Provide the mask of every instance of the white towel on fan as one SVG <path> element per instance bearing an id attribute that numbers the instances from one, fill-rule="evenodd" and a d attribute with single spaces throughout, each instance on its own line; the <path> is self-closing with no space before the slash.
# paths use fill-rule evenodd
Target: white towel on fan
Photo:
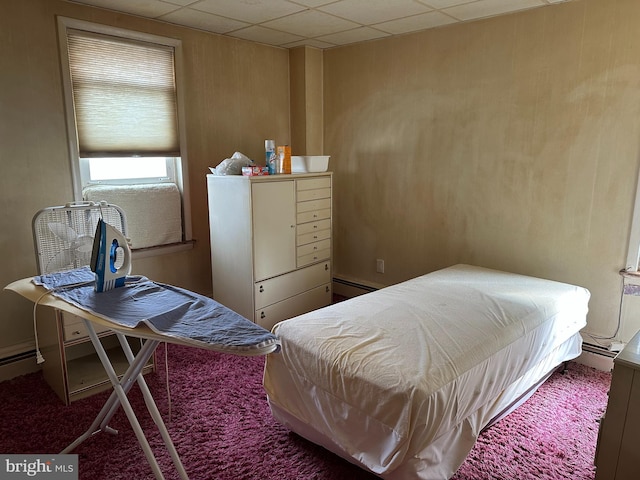
<path id="1" fill-rule="evenodd" d="M 133 249 L 143 248 L 180 242 L 182 238 L 181 199 L 180 192 L 174 183 L 162 183 L 160 184 L 136 185 L 103 185 L 86 187 L 83 191 L 84 200 L 97 202 L 104 201 L 119 206 L 125 213 L 127 221 L 127 231 Z"/>

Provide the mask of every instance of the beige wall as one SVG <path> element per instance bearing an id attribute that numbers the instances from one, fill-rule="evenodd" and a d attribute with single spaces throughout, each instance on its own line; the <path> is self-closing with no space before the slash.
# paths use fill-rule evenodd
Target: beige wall
<path id="1" fill-rule="evenodd" d="M 618 271 L 624 267 L 640 150 L 640 3 L 635 0 L 577 0 L 567 3 L 426 32 L 324 51 L 324 151 L 331 156 L 330 167 L 335 173 L 335 274 L 368 283 L 389 284 L 459 262 L 513 271 L 583 285 L 592 292 L 588 331 L 595 334 L 612 334 L 618 317 L 621 283 Z M 640 327 L 639 313 L 624 318 L 627 338 Z M 385 274 L 375 273 L 376 258 L 385 259 Z"/>
<path id="2" fill-rule="evenodd" d="M 293 155 L 323 155 L 323 50 L 305 46 L 290 49 L 290 84 L 291 106 L 291 143 Z"/>
<path id="3" fill-rule="evenodd" d="M 54 0 L 0 0 L 0 197 L 4 206 L 0 222 L 0 247 L 3 252 L 3 266 L 0 270 L 0 285 L 35 274 L 36 268 L 30 222 L 35 212 L 46 206 L 65 204 L 72 199 L 71 175 L 64 117 L 55 16 L 60 15 L 181 39 L 183 43 L 186 98 L 186 123 L 193 226 L 195 249 L 185 252 L 134 261 L 133 270 L 159 281 L 171 283 L 205 294 L 211 293 L 207 200 L 205 176 L 209 166 L 214 166 L 237 150 L 263 162 L 265 138 L 275 138 L 280 143 L 289 143 L 289 116 L 288 51 L 156 22 Z M 19 348 L 33 340 L 30 304 L 12 293 L 4 291 L 0 293 L 0 353 L 7 354 L 15 344 Z"/>
<path id="4" fill-rule="evenodd" d="M 592 290 L 588 331 L 604 335 L 613 331 L 620 306 L 621 279 L 617 271 L 624 266 L 640 151 L 640 3 L 635 0 L 581 0 L 457 26 L 320 52 L 307 49 L 298 58 L 292 53 L 290 77 L 290 52 L 56 0 L 0 0 L 0 197 L 5 206 L 0 222 L 1 285 L 36 273 L 30 221 L 37 209 L 63 203 L 72 195 L 55 24 L 55 14 L 181 38 L 184 46 L 187 126 L 191 204 L 193 209 L 194 250 L 134 262 L 134 271 L 207 294 L 211 289 L 205 175 L 208 169 L 238 149 L 254 158 L 263 158 L 263 139 L 292 144 L 294 154 L 320 152 L 331 155 L 330 169 L 335 172 L 335 274 L 354 281 L 385 285 L 462 261 L 579 284 Z M 0 350 L 32 341 L 31 305 L 9 292 L 0 293 Z M 640 326 L 640 303 L 625 299 L 623 335 L 625 341 Z M 304 131 L 289 123 L 289 78 L 293 82 L 291 120 L 304 119 Z M 385 259 L 386 274 L 375 273 L 375 258 Z M 324 115 L 324 132 L 318 132 L 318 117 Z M 305 144 L 305 152 L 295 151 L 297 139 Z M 324 90 L 314 80 L 323 73 Z"/>

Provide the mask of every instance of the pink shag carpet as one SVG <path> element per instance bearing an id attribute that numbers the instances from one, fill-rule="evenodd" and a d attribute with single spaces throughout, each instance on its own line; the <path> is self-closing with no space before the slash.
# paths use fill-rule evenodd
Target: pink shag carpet
<path id="1" fill-rule="evenodd" d="M 158 372 L 145 376 L 191 480 L 354 480 L 372 480 L 377 478 L 288 431 L 272 419 L 261 384 L 264 359 L 224 355 L 170 344 L 168 353 L 171 397 L 171 420 L 164 376 L 164 348 L 158 350 Z M 558 479 L 585 480 L 594 478 L 593 462 L 599 419 L 604 412 L 611 375 L 571 362 L 565 374 L 556 373 L 517 411 L 481 434 L 476 446 L 453 478 L 457 480 L 544 480 Z M 0 451 L 4 453 L 57 453 L 87 429 L 109 394 L 103 393 L 65 407 L 44 382 L 39 372 L 0 383 L 0 404 L 2 408 L 0 427 Z M 120 410 L 110 424 L 119 430 L 119 435 L 97 434 L 78 447 L 80 478 L 84 480 L 141 480 L 154 479 L 151 471 L 124 414 Z M 167 479 L 179 478 L 135 386 L 130 395 L 134 408 Z"/>

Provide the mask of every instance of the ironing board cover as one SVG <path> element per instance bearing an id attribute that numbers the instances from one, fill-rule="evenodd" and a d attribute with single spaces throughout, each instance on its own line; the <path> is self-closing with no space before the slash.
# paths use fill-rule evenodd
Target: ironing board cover
<path id="1" fill-rule="evenodd" d="M 156 333 L 186 341 L 196 346 L 216 346 L 219 351 L 247 355 L 279 351 L 280 346 L 277 337 L 265 329 L 212 299 L 179 287 L 153 282 L 142 276 L 128 276 L 125 286 L 98 293 L 94 291 L 95 276 L 88 266 L 76 269 L 48 274 L 34 277 L 33 282 L 49 290 L 51 294 L 95 315 L 122 326 L 132 328 L 144 323 Z"/>

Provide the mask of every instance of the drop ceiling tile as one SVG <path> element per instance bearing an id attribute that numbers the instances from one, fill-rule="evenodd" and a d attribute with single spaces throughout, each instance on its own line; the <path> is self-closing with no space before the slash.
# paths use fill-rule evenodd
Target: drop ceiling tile
<path id="1" fill-rule="evenodd" d="M 180 9 L 160 17 L 160 19 L 168 22 L 208 31 L 221 34 L 227 33 L 247 26 L 249 24 L 246 23 L 187 8 Z"/>
<path id="2" fill-rule="evenodd" d="M 342 1 L 327 5 L 323 7 L 319 7 L 319 10 L 365 25 L 369 25 L 427 12 L 431 10 L 429 7 L 411 0 L 398 0 L 394 1 L 384 0 L 342 0 Z"/>
<path id="3" fill-rule="evenodd" d="M 100 7 L 107 9 L 150 18 L 156 18 L 167 13 L 175 10 L 180 7 L 175 5 L 157 0 L 138 0 L 134 2 L 127 0 L 75 0 L 75 3 L 80 3 Z"/>
<path id="4" fill-rule="evenodd" d="M 543 6 L 545 3 L 541 0 L 479 0 L 474 2 L 448 8 L 443 11 L 456 18 L 462 20 L 469 20 L 498 15 L 525 9 Z"/>
<path id="5" fill-rule="evenodd" d="M 272 45 L 283 45 L 304 39 L 303 37 L 296 35 L 263 27 L 258 25 L 252 26 L 235 31 L 228 34 L 230 36 L 261 43 Z"/>
<path id="6" fill-rule="evenodd" d="M 315 8 L 324 5 L 332 3 L 335 3 L 336 0 L 290 0 L 294 3 L 303 5 L 307 7 Z"/>
<path id="7" fill-rule="evenodd" d="M 354 29 L 318 37 L 317 40 L 321 40 L 329 42 L 335 45 L 343 45 L 377 39 L 389 36 L 388 33 L 368 27 L 361 27 Z"/>
<path id="8" fill-rule="evenodd" d="M 435 9 L 441 9 L 453 6 L 469 3 L 476 0 L 418 0 L 418 1 L 431 7 Z"/>
<path id="9" fill-rule="evenodd" d="M 468 21 L 538 7 L 556 5 L 574 0 L 67 0 L 75 3 L 89 5 L 144 17 L 164 20 L 189 27 L 225 34 L 258 24 L 302 39 L 293 41 L 285 45 L 304 44 L 327 48 L 335 45 L 328 40 L 328 36 L 344 32 L 350 32 L 335 37 L 335 41 L 345 42 L 360 36 L 366 41 L 371 32 L 356 29 L 362 26 L 368 26 L 392 35 L 408 33 L 461 21 Z M 263 38 L 274 35 L 257 29 L 240 34 L 255 36 L 257 41 L 271 43 Z M 314 42 L 313 37 L 325 36 L 327 40 Z M 274 39 L 274 45 L 283 46 Z M 281 36 L 276 34 L 275 38 L 281 40 Z"/>
<path id="10" fill-rule="evenodd" d="M 281 45 L 282 47 L 287 48 L 291 48 L 303 46 L 309 46 L 314 47 L 319 49 L 323 49 L 330 48 L 336 46 L 336 45 L 315 39 L 304 39 L 299 41 L 291 43 Z"/>
<path id="11" fill-rule="evenodd" d="M 288 15 L 304 10 L 305 7 L 294 4 L 286 0 L 203 0 L 192 6 L 192 8 L 210 13 L 227 17 L 251 23 L 261 23 L 270 20 Z"/>
<path id="12" fill-rule="evenodd" d="M 391 34 L 403 34 L 445 25 L 458 22 L 457 20 L 449 16 L 437 11 L 434 11 L 423 14 L 404 18 L 388 22 L 385 22 L 375 25 L 375 28 L 382 30 Z"/>
<path id="13" fill-rule="evenodd" d="M 295 14 L 279 19 L 264 23 L 265 26 L 290 33 L 311 38 L 338 32 L 358 27 L 358 24 L 327 14 L 312 10 L 308 10 Z"/>
<path id="14" fill-rule="evenodd" d="M 196 3 L 201 0 L 162 0 L 163 2 L 177 5 L 182 6 L 186 6 Z"/>

